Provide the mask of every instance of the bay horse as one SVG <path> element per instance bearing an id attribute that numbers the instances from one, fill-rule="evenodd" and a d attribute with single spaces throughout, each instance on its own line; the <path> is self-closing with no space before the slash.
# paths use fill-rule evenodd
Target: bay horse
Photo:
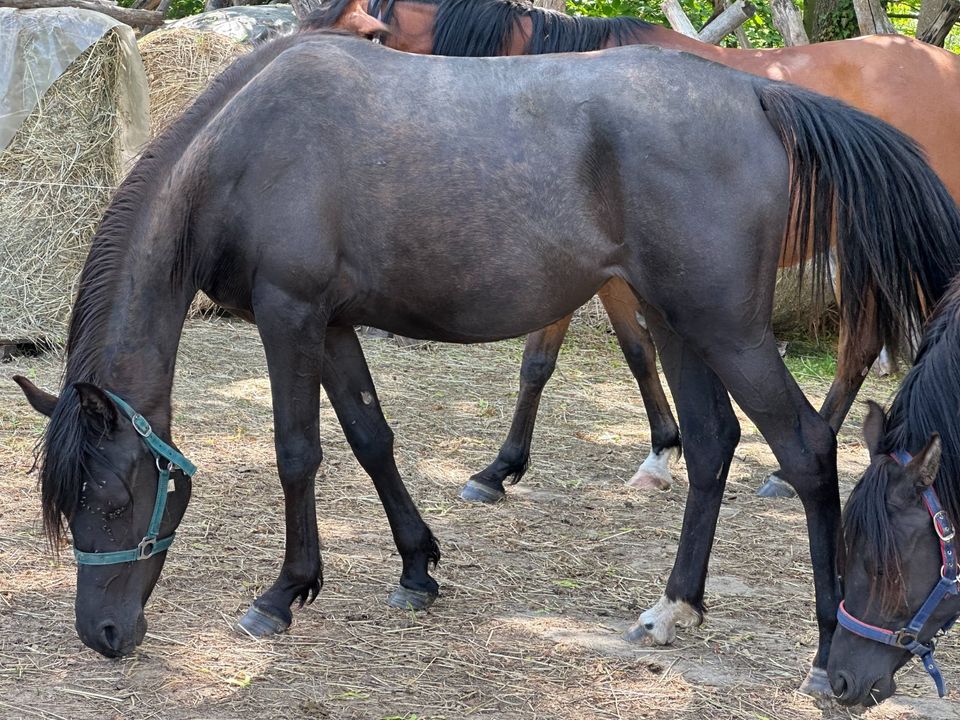
<path id="1" fill-rule="evenodd" d="M 807 401 L 779 357 L 770 319 L 777 261 L 786 234 L 823 282 L 834 233 L 842 278 L 841 310 L 852 324 L 861 323 L 870 296 L 875 333 L 890 344 L 917 325 L 926 305 L 943 294 L 960 256 L 960 211 L 915 144 L 892 127 L 834 100 L 661 48 L 639 46 L 586 55 L 471 59 L 411 55 L 345 35 L 305 32 L 266 44 L 235 62 L 145 153 L 117 191 L 94 237 L 71 317 L 63 385 L 58 397 L 17 378 L 31 406 L 50 417 L 38 457 L 44 526 L 55 543 L 69 526 L 77 560 L 76 628 L 83 642 L 106 656 L 129 655 L 145 636 L 144 611 L 190 498 L 192 466 L 171 440 L 171 385 L 184 317 L 197 290 L 255 323 L 263 341 L 272 391 L 277 463 L 285 504 L 286 549 L 279 577 L 239 622 L 255 636 L 281 632 L 292 622 L 291 603 L 312 601 L 322 581 L 313 484 L 321 458 L 318 396 L 323 385 L 357 459 L 375 482 L 402 561 L 400 584 L 389 602 L 402 607 L 426 608 L 439 594 L 429 566 L 440 558 L 438 545 L 403 485 L 394 457 L 392 433 L 385 420 L 353 326 L 370 325 L 417 338 L 466 343 L 516 337 L 564 317 L 616 277 L 640 296 L 679 410 L 691 487 L 676 561 L 662 598 L 626 635 L 635 642 L 670 643 L 678 625 L 702 622 L 706 573 L 726 478 L 740 433 L 730 396 L 760 429 L 801 499 L 808 524 L 820 636 L 813 668 L 826 669 L 839 598 L 835 562 L 840 526 L 835 434 Z"/>
<path id="2" fill-rule="evenodd" d="M 846 588 L 828 666 L 830 684 L 843 704 L 874 704 L 892 695 L 896 687 L 893 676 L 913 655 L 919 656 L 942 697 L 945 692 L 942 676 L 933 657 L 933 641 L 941 631 L 946 631 L 960 615 L 960 586 L 958 582 L 956 529 L 960 520 L 960 424 L 956 410 L 960 391 L 960 281 L 958 277 L 928 323 L 913 368 L 906 375 L 888 413 L 872 402 L 863 430 L 872 461 L 849 498 L 843 517 L 846 548 L 839 564 Z"/>
<path id="3" fill-rule="evenodd" d="M 370 0 L 369 11 L 363 0 L 332 0 L 307 20 L 309 27 L 335 27 L 367 36 L 379 36 L 390 47 L 416 53 L 461 56 L 483 56 L 588 51 L 630 44 L 649 44 L 687 52 L 752 74 L 790 82 L 841 100 L 884 120 L 921 143 L 931 163 L 956 200 L 960 203 L 960 143 L 956 142 L 955 128 L 960 127 L 960 92 L 950 91 L 960 87 L 960 58 L 949 52 L 907 37 L 885 35 L 777 49 L 743 50 L 718 47 L 632 17 L 605 18 L 575 17 L 535 6 L 525 0 Z M 638 383 L 651 428 L 651 453 L 628 483 L 640 487 L 670 487 L 670 458 L 680 454 L 680 435 L 657 375 L 655 348 L 644 325 L 643 310 L 629 288 L 614 280 L 598 292 L 628 365 Z M 471 478 L 462 492 L 466 499 L 493 502 L 503 499 L 505 480 L 519 481 L 527 468 L 539 399 L 552 373 L 570 321 L 568 317 L 528 337 L 520 374 L 520 390 L 510 430 L 493 463 Z M 820 411 L 837 433 L 882 345 L 867 327 L 852 328 L 841 322 L 837 373 Z M 793 490 L 774 473 L 758 492 L 765 496 L 792 496 Z M 804 260 L 785 245 L 780 267 L 792 267 Z"/>

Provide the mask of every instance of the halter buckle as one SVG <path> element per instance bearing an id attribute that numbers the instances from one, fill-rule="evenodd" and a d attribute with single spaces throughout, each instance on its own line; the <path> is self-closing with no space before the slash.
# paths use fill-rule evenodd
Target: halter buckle
<path id="1" fill-rule="evenodd" d="M 156 537 L 148 538 L 150 537 L 146 537 L 141 540 L 136 549 L 137 555 L 136 560 L 141 560 L 150 558 L 154 554 L 154 550 L 158 540 Z"/>
<path id="2" fill-rule="evenodd" d="M 141 437 L 146 438 L 152 434 L 152 428 L 150 424 L 146 419 L 146 418 L 138 413 L 136 413 L 131 418 L 131 423 L 134 428 Z"/>
<path id="3" fill-rule="evenodd" d="M 937 535 L 944 542 L 951 542 L 955 537 L 955 530 L 949 518 L 944 510 L 940 510 L 933 515 L 933 521 Z"/>
<path id="4" fill-rule="evenodd" d="M 906 628 L 902 628 L 894 633 L 894 637 L 897 645 L 907 650 L 908 646 L 918 641 L 917 633 L 911 631 Z"/>

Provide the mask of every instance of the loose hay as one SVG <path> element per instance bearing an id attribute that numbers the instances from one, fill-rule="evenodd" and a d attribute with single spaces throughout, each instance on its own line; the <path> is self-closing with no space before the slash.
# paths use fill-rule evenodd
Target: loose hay
<path id="1" fill-rule="evenodd" d="M 183 112 L 217 75 L 236 59 L 250 50 L 250 46 L 216 33 L 184 29 L 172 29 L 165 31 L 152 33 L 140 40 L 138 44 L 147 75 L 150 89 L 151 133 L 155 137 Z"/>
<path id="2" fill-rule="evenodd" d="M 112 30 L 86 50 L 47 91 L 0 156 L 0 341 L 30 341 L 63 342 L 78 273 L 86 256 L 90 241 L 113 190 L 122 177 L 122 119 L 118 109 L 122 67 L 122 51 L 119 36 Z"/>

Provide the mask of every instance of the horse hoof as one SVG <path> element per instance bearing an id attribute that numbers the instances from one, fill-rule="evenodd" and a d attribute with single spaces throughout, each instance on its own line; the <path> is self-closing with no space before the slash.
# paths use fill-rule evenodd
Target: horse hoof
<path id="1" fill-rule="evenodd" d="M 625 484 L 628 486 L 643 490 L 668 490 L 671 486 L 671 482 L 672 478 L 661 476 L 657 474 L 650 473 L 639 471 Z"/>
<path id="2" fill-rule="evenodd" d="M 827 672 L 822 669 L 813 667 L 808 673 L 799 688 L 800 692 L 813 697 L 824 697 L 833 698 L 834 694 L 830 684 Z"/>
<path id="3" fill-rule="evenodd" d="M 765 482 L 756 492 L 756 496 L 763 497 L 790 498 L 796 495 L 795 490 L 787 483 L 775 475 L 771 475 Z"/>
<path id="4" fill-rule="evenodd" d="M 638 622 L 626 631 L 622 637 L 626 642 L 644 647 L 649 647 L 661 645 L 650 631 L 645 626 L 642 622 Z"/>
<path id="5" fill-rule="evenodd" d="M 502 489 L 492 488 L 471 478 L 464 487 L 460 494 L 460 498 L 466 501 L 473 502 L 478 502 L 488 504 L 495 504 L 505 498 L 505 491 Z"/>
<path id="6" fill-rule="evenodd" d="M 252 605 L 245 615 L 238 621 L 238 625 L 241 630 L 255 637 L 260 638 L 282 633 L 289 627 L 290 622 L 259 609 L 256 605 Z"/>
<path id="7" fill-rule="evenodd" d="M 436 594 L 425 591 L 420 591 L 412 590 L 401 585 L 388 597 L 387 604 L 393 608 L 407 610 L 424 610 L 430 607 L 437 598 Z"/>

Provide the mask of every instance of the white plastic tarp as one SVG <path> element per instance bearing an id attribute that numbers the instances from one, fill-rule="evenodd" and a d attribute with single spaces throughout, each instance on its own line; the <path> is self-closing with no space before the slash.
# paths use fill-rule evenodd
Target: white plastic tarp
<path id="1" fill-rule="evenodd" d="M 275 5 L 243 6 L 232 7 L 209 11 L 167 23 L 160 29 L 188 28 L 193 30 L 214 32 L 231 38 L 239 42 L 255 44 L 295 32 L 298 28 L 298 21 L 290 5 L 285 4 Z"/>
<path id="2" fill-rule="evenodd" d="M 146 76 L 132 29 L 103 13 L 73 8 L 26 10 L 0 8 L 0 151 L 8 145 L 22 123 L 33 110 L 44 93 L 83 52 L 108 32 L 113 31 L 119 35 L 123 55 L 121 77 L 122 89 L 119 96 L 122 133 L 121 140 L 125 161 L 131 161 L 149 138 L 149 107 Z"/>

